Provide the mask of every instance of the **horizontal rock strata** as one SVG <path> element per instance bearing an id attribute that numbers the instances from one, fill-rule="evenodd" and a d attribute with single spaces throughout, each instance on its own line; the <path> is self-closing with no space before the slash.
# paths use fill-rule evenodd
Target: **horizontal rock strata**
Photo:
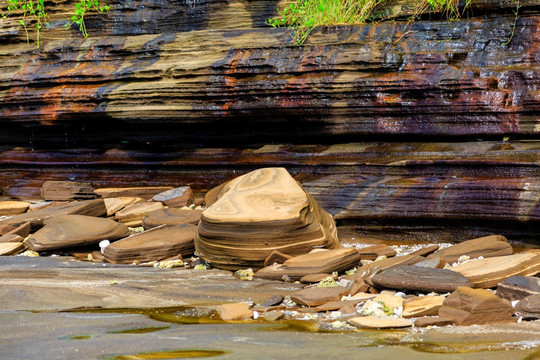
<path id="1" fill-rule="evenodd" d="M 336 216 L 343 237 L 443 240 L 464 240 L 497 232 L 514 240 L 537 241 L 540 218 L 539 125 L 539 46 L 540 6 L 536 0 L 522 0 L 516 23 L 514 1 L 473 0 L 473 9 L 460 21 L 403 21 L 410 15 L 411 1 L 400 0 L 377 10 L 396 21 L 357 26 L 316 28 L 303 46 L 294 46 L 288 29 L 271 29 L 263 23 L 277 13 L 275 1 L 154 2 L 112 1 L 109 15 L 90 14 L 85 18 L 90 37 L 84 40 L 75 30 L 63 31 L 63 19 L 73 4 L 63 0 L 50 3 L 50 30 L 41 32 L 42 47 L 38 50 L 26 44 L 25 32 L 12 18 L 0 22 L 0 192 L 7 197 L 37 196 L 44 181 L 73 179 L 94 182 L 96 186 L 189 185 L 195 190 L 204 190 L 263 166 L 286 166 L 324 208 Z"/>

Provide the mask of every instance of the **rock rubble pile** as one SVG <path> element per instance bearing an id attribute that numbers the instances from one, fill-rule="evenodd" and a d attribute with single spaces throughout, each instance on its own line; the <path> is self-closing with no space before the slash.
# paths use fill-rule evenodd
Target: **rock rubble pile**
<path id="1" fill-rule="evenodd" d="M 44 199 L 37 201 L 0 201 L 0 255 L 35 255 L 68 254 L 84 260 L 163 267 L 212 268 L 232 269 L 240 279 L 257 283 L 262 279 L 302 283 L 306 287 L 287 296 L 275 296 L 260 304 L 245 303 L 227 304 L 216 308 L 215 315 L 223 321 L 305 319 L 318 328 L 343 331 L 359 328 L 397 328 L 456 324 L 467 325 L 540 319 L 540 253 L 535 249 L 518 252 L 503 236 L 493 235 L 466 241 L 444 248 L 434 243 L 404 254 L 398 247 L 379 244 L 358 248 L 341 246 L 334 221 L 283 168 L 268 168 L 243 175 L 209 192 L 204 199 L 196 198 L 189 187 L 166 188 L 90 189 L 90 185 L 59 181 L 45 183 L 41 193 Z"/>

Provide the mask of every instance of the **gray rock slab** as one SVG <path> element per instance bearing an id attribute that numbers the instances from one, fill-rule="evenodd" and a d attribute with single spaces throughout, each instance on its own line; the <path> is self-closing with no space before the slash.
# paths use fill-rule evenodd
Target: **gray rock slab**
<path id="1" fill-rule="evenodd" d="M 0 257 L 0 311 L 25 310 L 59 310 L 83 307 L 124 308 L 141 308 L 177 306 L 189 304 L 216 304 L 245 301 L 250 298 L 259 304 L 272 295 L 286 295 L 301 288 L 301 285 L 257 279 L 250 281 L 240 281 L 231 272 L 213 270 L 163 269 L 126 265 L 79 262 L 67 257 L 41 257 L 37 258 L 17 257 Z"/>

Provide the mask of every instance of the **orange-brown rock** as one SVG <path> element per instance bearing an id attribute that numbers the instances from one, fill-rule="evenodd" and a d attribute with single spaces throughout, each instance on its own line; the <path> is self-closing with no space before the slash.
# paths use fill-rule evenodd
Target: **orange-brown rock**
<path id="1" fill-rule="evenodd" d="M 58 201 L 81 200 L 95 199 L 94 187 L 90 184 L 81 182 L 67 181 L 47 181 L 42 185 L 40 194 L 42 199 L 49 201 Z"/>
<path id="2" fill-rule="evenodd" d="M 133 204 L 127 206 L 121 210 L 117 211 L 114 216 L 119 222 L 124 223 L 129 226 L 142 226 L 142 219 L 149 213 L 153 211 L 162 209 L 163 207 L 162 203 L 158 202 L 153 202 L 147 201 L 145 202 L 140 202 Z"/>
<path id="3" fill-rule="evenodd" d="M 79 215 L 62 215 L 44 221 L 44 227 L 33 234 L 25 242 L 30 249 L 36 251 L 45 251 L 78 247 L 96 244 L 105 239 L 110 240 L 115 240 L 129 235 L 129 230 L 124 224 L 120 224 L 110 219 Z"/>
<path id="4" fill-rule="evenodd" d="M 43 221 L 50 218 L 63 215 L 84 215 L 97 217 L 106 215 L 106 209 L 103 200 L 99 199 L 95 200 L 86 200 L 73 202 L 34 211 L 14 216 L 4 220 L 0 220 L 0 224 L 8 224 L 18 226 L 30 221 L 33 230 L 43 225 Z"/>
<path id="5" fill-rule="evenodd" d="M 188 210 L 177 208 L 164 208 L 156 210 L 147 213 L 144 217 L 142 221 L 142 226 L 146 229 L 153 228 L 162 225 L 171 225 L 192 224 L 197 225 L 201 218 L 202 210 Z"/>
<path id="6" fill-rule="evenodd" d="M 457 272 L 445 269 L 441 269 L 408 265 L 396 265 L 372 276 L 371 281 L 379 288 L 386 288 L 400 290 L 405 290 L 423 292 L 437 292 L 442 293 L 454 291 L 459 287 L 464 286 L 472 287 L 472 283 L 464 276 Z"/>
<path id="7" fill-rule="evenodd" d="M 189 186 L 184 186 L 177 188 L 167 190 L 156 195 L 151 199 L 154 201 L 158 201 L 169 207 L 182 207 L 192 205 L 194 200 L 194 196 L 193 192 Z"/>
<path id="8" fill-rule="evenodd" d="M 146 231 L 114 242 L 105 248 L 103 252 L 105 259 L 112 263 L 131 263 L 135 261 L 145 262 L 155 260 L 161 260 L 180 254 L 183 256 L 191 256 L 194 251 L 194 238 L 196 231 L 196 226 L 189 224 L 169 226 L 163 226 Z"/>
<path id="9" fill-rule="evenodd" d="M 326 273 L 341 272 L 357 266 L 361 256 L 352 248 L 341 248 L 343 249 L 325 250 L 315 250 L 307 254 L 297 256 L 285 261 L 283 264 L 274 264 L 259 270 L 253 275 L 256 277 L 279 280 L 286 276 L 293 280 L 299 280 L 306 275 Z"/>
<path id="10" fill-rule="evenodd" d="M 0 201 L 0 216 L 7 216 L 16 215 L 24 213 L 29 209 L 30 205 L 30 203 L 22 201 Z"/>
<path id="11" fill-rule="evenodd" d="M 512 255 L 494 257 L 467 262 L 457 266 L 452 267 L 452 270 L 461 274 L 471 281 L 475 287 L 488 288 L 496 287 L 499 282 L 507 278 L 515 275 L 524 276 L 532 276 L 540 273 L 540 254 L 528 253 L 519 253 Z"/>
<path id="12" fill-rule="evenodd" d="M 139 197 L 147 200 L 160 193 L 169 190 L 174 187 L 168 186 L 149 186 L 147 187 L 139 187 L 117 188 L 100 188 L 95 190 L 95 194 L 101 198 L 122 197 Z"/>
<path id="13" fill-rule="evenodd" d="M 291 294 L 291 299 L 298 304 L 311 307 L 315 306 L 319 306 L 332 301 L 336 301 L 341 300 L 342 296 L 347 294 L 348 290 L 343 287 L 337 286 L 335 287 L 316 287 L 306 288 L 295 293 Z"/>
<path id="14" fill-rule="evenodd" d="M 493 235 L 466 241 L 437 251 L 428 256 L 428 258 L 438 257 L 443 259 L 449 263 L 453 263 L 457 261 L 459 257 L 465 255 L 471 258 L 476 258 L 481 256 L 485 258 L 497 256 L 510 255 L 513 253 L 513 249 L 505 237 L 498 235 Z"/>
<path id="15" fill-rule="evenodd" d="M 252 317 L 253 313 L 250 307 L 247 303 L 234 303 L 228 304 L 221 305 L 217 308 L 217 312 L 220 318 L 225 321 L 246 320 Z"/>
<path id="16" fill-rule="evenodd" d="M 466 287 L 461 287 L 448 296 L 439 310 L 439 316 L 452 319 L 457 325 L 466 325 L 481 324 L 516 321 L 512 317 L 514 310 L 509 300 L 500 298 L 487 290 L 481 289 L 474 289 Z"/>
<path id="17" fill-rule="evenodd" d="M 403 311 L 402 316 L 406 318 L 425 316 L 434 316 L 438 315 L 440 307 L 441 307 L 445 299 L 445 296 L 424 296 L 420 297 L 417 297 L 405 299 L 403 303 Z"/>
<path id="18" fill-rule="evenodd" d="M 282 253 L 276 250 L 273 250 L 268 256 L 265 260 L 263 265 L 266 267 L 275 264 L 282 264 L 287 260 L 293 257 L 293 256 L 285 254 Z"/>
<path id="19" fill-rule="evenodd" d="M 381 256 L 391 257 L 396 256 L 397 252 L 389 246 L 384 244 L 375 245 L 366 247 L 358 249 L 358 253 L 361 254 L 361 260 L 374 260 Z"/>
<path id="20" fill-rule="evenodd" d="M 291 176 L 285 168 L 263 168 L 229 181 L 221 190 L 216 201 L 203 211 L 195 240 L 196 251 L 203 259 L 218 268 L 235 269 L 244 267 L 261 268 L 271 252 L 276 250 L 289 255 L 304 254 L 317 247 L 334 248 L 341 247 L 337 237 L 337 231 L 332 216 L 320 208 L 315 201 Z"/>

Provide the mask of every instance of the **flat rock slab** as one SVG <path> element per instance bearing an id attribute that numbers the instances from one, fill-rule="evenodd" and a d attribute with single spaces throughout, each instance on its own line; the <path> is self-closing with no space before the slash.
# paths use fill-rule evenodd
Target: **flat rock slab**
<path id="1" fill-rule="evenodd" d="M 194 195 L 192 189 L 188 186 L 184 186 L 182 187 L 178 187 L 173 189 L 167 190 L 156 195 L 151 199 L 154 201 L 158 201 L 169 207 L 182 207 L 191 205 L 194 201 Z"/>
<path id="2" fill-rule="evenodd" d="M 40 228 L 43 224 L 43 221 L 50 218 L 63 215 L 84 215 L 98 217 L 106 215 L 107 211 L 104 203 L 102 199 L 98 199 L 94 200 L 86 200 L 67 203 L 18 215 L 12 217 L 4 220 L 0 220 L 0 224 L 9 224 L 15 226 L 19 226 L 29 221 L 33 230 Z"/>
<path id="3" fill-rule="evenodd" d="M 342 299 L 340 298 L 348 293 L 348 289 L 340 286 L 334 287 L 315 287 L 307 288 L 291 294 L 291 299 L 298 304 L 311 307 L 315 306 L 319 306 L 332 301 L 337 301 Z"/>
<path id="4" fill-rule="evenodd" d="M 515 275 L 524 276 L 532 276 L 540 273 L 540 255 L 532 253 L 520 253 L 512 255 L 494 257 L 467 262 L 451 268 L 452 270 L 460 273 L 471 281 L 475 287 L 486 288 L 491 288 L 496 287 L 499 282 L 507 278 Z"/>
<path id="5" fill-rule="evenodd" d="M 371 280 L 377 287 L 401 290 L 406 290 L 424 292 L 438 292 L 440 293 L 451 292 L 462 286 L 472 287 L 472 283 L 467 278 L 460 274 L 450 270 L 416 266 L 410 265 L 398 265 L 385 270 L 380 273 L 374 275 Z"/>
<path id="6" fill-rule="evenodd" d="M 234 270 L 245 267 L 262 268 L 267 257 L 275 250 L 291 255 L 304 254 L 317 247 L 330 248 L 340 248 L 336 227 L 331 215 L 320 208 L 316 202 L 284 168 L 263 168 L 235 178 L 220 188 L 216 195 L 217 200 L 203 211 L 195 242 L 197 253 L 206 261 L 218 268 Z"/>
<path id="7" fill-rule="evenodd" d="M 81 182 L 63 181 L 46 181 L 41 188 L 40 194 L 42 199 L 49 201 L 59 201 L 82 200 L 95 199 L 94 187 L 90 184 Z"/>
<path id="8" fill-rule="evenodd" d="M 117 188 L 104 188 L 96 189 L 95 192 L 96 195 L 103 198 L 120 197 L 139 197 L 148 200 L 154 196 L 160 193 L 174 188 L 171 186 L 154 186 L 152 187 L 139 187 Z"/>
<path id="9" fill-rule="evenodd" d="M 513 254 L 513 249 L 504 236 L 496 235 L 487 236 L 466 241 L 463 242 L 444 249 L 439 250 L 429 255 L 428 258 L 439 257 L 451 264 L 457 261 L 459 257 L 465 255 L 471 258 L 477 258 L 481 256 L 485 258 L 508 255 Z"/>
<path id="10" fill-rule="evenodd" d="M 416 297 L 409 299 L 405 299 L 403 303 L 403 312 L 402 317 L 407 318 L 425 316 L 434 316 L 438 315 L 439 310 L 445 300 L 445 296 L 424 296 L 420 297 Z"/>
<path id="11" fill-rule="evenodd" d="M 359 272 L 365 272 L 366 274 L 370 274 L 374 272 L 374 271 L 383 270 L 399 265 L 411 265 L 416 263 L 425 259 L 424 257 L 416 255 L 408 254 L 410 255 L 397 256 L 390 258 L 379 260 L 363 266 L 359 268 Z"/>
<path id="12" fill-rule="evenodd" d="M 142 220 L 149 212 L 161 209 L 163 208 L 163 204 L 159 202 L 150 202 L 141 202 L 133 204 L 127 206 L 123 209 L 115 213 L 115 219 L 130 226 L 138 226 L 142 225 Z"/>
<path id="13" fill-rule="evenodd" d="M 256 272 L 254 276 L 269 279 L 280 280 L 285 275 L 294 280 L 299 280 L 306 275 L 326 273 L 339 272 L 351 269 L 358 265 L 361 255 L 353 248 L 342 248 L 344 249 L 325 250 L 313 251 L 307 254 L 297 256 L 287 260 L 282 264 L 276 264 L 263 268 Z"/>
<path id="14" fill-rule="evenodd" d="M 512 317 L 514 310 L 509 300 L 500 298 L 486 289 L 475 289 L 464 287 L 460 287 L 446 298 L 439 310 L 439 316 L 450 318 L 458 325 L 486 324 L 491 323 L 515 321 Z"/>
<path id="15" fill-rule="evenodd" d="M 14 255 L 19 253 L 25 250 L 26 246 L 21 242 L 0 242 L 0 256 L 10 255 Z"/>
<path id="16" fill-rule="evenodd" d="M 150 212 L 145 215 L 142 221 L 142 226 L 146 229 L 153 228 L 162 225 L 173 225 L 192 224 L 196 225 L 200 221 L 202 210 L 188 210 L 177 208 L 164 208 L 156 210 Z"/>
<path id="17" fill-rule="evenodd" d="M 515 309 L 520 315 L 527 319 L 533 319 L 535 320 L 540 319 L 540 294 L 536 294 L 534 295 L 530 295 L 522 299 L 516 304 Z"/>
<path id="18" fill-rule="evenodd" d="M 17 227 L 15 227 L 10 231 L 4 234 L 5 235 L 18 235 L 24 238 L 25 238 L 29 235 L 31 228 L 31 224 L 30 222 L 26 222 Z"/>
<path id="19" fill-rule="evenodd" d="M 384 244 L 379 244 L 370 246 L 358 249 L 358 253 L 361 254 L 361 260 L 374 260 L 381 256 L 391 257 L 396 256 L 397 252 L 389 246 Z"/>
<path id="20" fill-rule="evenodd" d="M 497 295 L 501 297 L 506 298 L 512 301 L 515 300 L 519 300 L 530 295 L 540 294 L 540 278 L 536 277 L 522 276 L 512 276 L 498 283 L 497 288 Z"/>
<path id="21" fill-rule="evenodd" d="M 225 321 L 246 320 L 253 316 L 253 312 L 248 304 L 243 302 L 239 302 L 241 303 L 236 303 L 220 305 L 217 309 L 217 314 L 218 312 L 220 318 Z"/>
<path id="22" fill-rule="evenodd" d="M 183 225 L 169 226 L 157 228 L 119 240 L 111 244 L 104 249 L 103 253 L 106 260 L 112 263 L 131 263 L 135 261 L 147 262 L 148 261 L 165 259 L 180 254 L 183 256 L 191 256 L 194 251 L 194 237 L 197 230 L 196 226 L 188 223 Z"/>
<path id="23" fill-rule="evenodd" d="M 417 318 L 414 322 L 414 326 L 417 327 L 440 326 L 445 326 L 454 324 L 454 322 L 451 318 L 438 316 L 425 316 L 423 317 Z"/>
<path id="24" fill-rule="evenodd" d="M 76 261 L 68 257 L 31 257 L 0 257 L 0 299 L 0 311 L 23 310 L 59 310 L 84 307 L 95 308 L 147 308 L 219 304 L 244 301 L 249 298 L 258 303 L 274 295 L 287 295 L 301 288 L 301 285 L 279 283 L 262 279 L 255 279 L 249 282 L 238 280 L 231 272 L 214 270 L 191 270 L 183 268 L 163 269 L 139 266 L 96 263 Z"/>
<path id="25" fill-rule="evenodd" d="M 64 215 L 49 219 L 44 222 L 44 227 L 32 235 L 27 239 L 26 243 L 31 250 L 36 251 L 46 251 L 84 246 L 96 244 L 105 239 L 109 240 L 113 240 L 128 236 L 129 232 L 128 228 L 124 224 L 120 224 L 111 219 L 94 217 L 81 215 Z"/>
<path id="26" fill-rule="evenodd" d="M 0 243 L 11 242 L 18 242 L 22 243 L 24 240 L 24 238 L 16 234 L 8 234 L 10 235 L 6 235 L 0 236 Z"/>
<path id="27" fill-rule="evenodd" d="M 410 327 L 414 324 L 410 320 L 401 318 L 395 318 L 391 317 L 385 318 L 381 318 L 373 316 L 364 316 L 362 317 L 357 317 L 349 319 L 348 321 L 350 324 L 359 328 L 372 329 L 380 329 L 399 328 L 403 328 Z"/>
<path id="28" fill-rule="evenodd" d="M 24 213 L 29 209 L 30 205 L 30 203 L 22 201 L 0 201 L 0 216 L 7 216 L 16 215 Z"/>

